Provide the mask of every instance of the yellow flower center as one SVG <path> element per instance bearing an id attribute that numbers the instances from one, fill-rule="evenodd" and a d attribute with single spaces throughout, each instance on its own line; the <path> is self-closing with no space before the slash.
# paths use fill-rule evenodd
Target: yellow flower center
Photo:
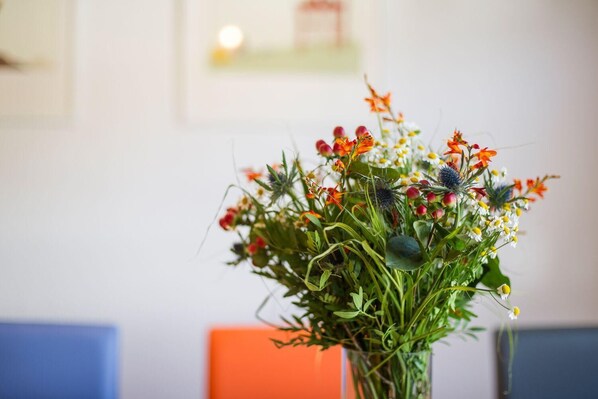
<path id="1" fill-rule="evenodd" d="M 429 153 L 427 156 L 429 159 L 434 160 L 438 158 L 437 154 L 433 153 Z"/>
<path id="2" fill-rule="evenodd" d="M 517 316 L 520 314 L 520 308 L 516 306 L 514 307 L 513 308 L 513 313 L 516 317 Z"/>
<path id="3" fill-rule="evenodd" d="M 481 236 L 482 232 L 481 231 L 478 227 L 474 227 L 472 230 L 473 233 L 478 236 Z"/>

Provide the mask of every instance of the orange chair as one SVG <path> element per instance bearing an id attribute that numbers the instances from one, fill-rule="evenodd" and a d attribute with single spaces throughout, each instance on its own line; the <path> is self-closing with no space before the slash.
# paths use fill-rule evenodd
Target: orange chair
<path id="1" fill-rule="evenodd" d="M 332 399 L 341 398 L 341 348 L 336 347 L 323 351 L 316 347 L 291 347 L 277 348 L 269 338 L 287 340 L 290 334 L 269 328 L 217 328 L 210 331 L 209 364 L 209 399 Z"/>

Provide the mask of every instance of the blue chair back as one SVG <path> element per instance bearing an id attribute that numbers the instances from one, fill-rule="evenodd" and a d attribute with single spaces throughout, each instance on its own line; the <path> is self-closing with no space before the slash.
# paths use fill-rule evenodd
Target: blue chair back
<path id="1" fill-rule="evenodd" d="M 87 326 L 7 323 L 0 323 L 0 399 L 118 399 L 118 334 L 116 328 L 107 326 Z"/>
<path id="2" fill-rule="evenodd" d="M 511 374 L 509 379 L 509 341 L 506 332 L 497 335 L 499 347 L 498 375 L 499 389 L 499 398 L 518 399 L 598 399 L 598 328 L 568 328 L 566 329 L 524 329 L 514 333 L 515 343 Z"/>

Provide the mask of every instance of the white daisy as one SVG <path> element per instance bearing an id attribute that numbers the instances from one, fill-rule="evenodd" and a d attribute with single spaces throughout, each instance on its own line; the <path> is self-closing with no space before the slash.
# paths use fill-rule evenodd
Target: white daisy
<path id="1" fill-rule="evenodd" d="M 468 233 L 467 233 L 470 238 L 478 242 L 480 242 L 482 239 L 482 233 L 481 229 L 477 227 L 474 227 L 470 229 Z"/>
<path id="2" fill-rule="evenodd" d="M 497 292 L 500 296 L 502 300 L 506 300 L 510 294 L 511 290 L 508 284 L 503 284 L 497 288 Z"/>
<path id="3" fill-rule="evenodd" d="M 519 307 L 515 306 L 514 306 L 512 310 L 510 311 L 508 315 L 511 320 L 516 320 L 518 317 L 520 313 L 520 311 Z"/>

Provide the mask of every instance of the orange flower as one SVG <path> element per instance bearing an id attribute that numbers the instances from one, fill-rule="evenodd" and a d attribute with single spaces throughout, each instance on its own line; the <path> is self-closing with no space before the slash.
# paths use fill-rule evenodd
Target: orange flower
<path id="1" fill-rule="evenodd" d="M 337 155 L 342 156 L 348 155 L 352 151 L 355 144 L 355 141 L 351 141 L 346 137 L 340 137 L 335 140 L 335 143 L 333 147 L 333 150 Z"/>
<path id="2" fill-rule="evenodd" d="M 326 190 L 328 193 L 326 201 L 326 205 L 334 204 L 335 205 L 342 209 L 341 202 L 343 194 L 344 193 L 340 192 L 334 188 L 327 188 Z"/>
<path id="3" fill-rule="evenodd" d="M 486 148 L 481 149 L 478 153 L 474 154 L 474 157 L 478 158 L 479 162 L 474 165 L 473 168 L 487 167 L 490 161 L 490 158 L 496 155 L 497 153 L 496 151 L 492 150 L 488 150 L 488 147 L 484 147 Z"/>
<path id="4" fill-rule="evenodd" d="M 369 152 L 374 147 L 375 141 L 373 137 L 370 133 L 366 133 L 364 134 L 358 138 L 357 143 L 357 148 L 355 152 L 355 156 L 363 154 Z"/>
<path id="5" fill-rule="evenodd" d="M 467 145 L 467 142 L 462 138 L 462 134 L 460 131 L 456 130 L 455 129 L 452 140 L 447 140 L 447 144 L 450 149 L 450 150 L 444 153 L 444 155 L 451 154 L 456 154 L 460 155 L 463 151 L 460 147 L 460 145 Z"/>
<path id="6" fill-rule="evenodd" d="M 522 191 L 522 184 L 521 180 L 518 179 L 514 179 L 514 187 L 518 192 Z"/>
<path id="7" fill-rule="evenodd" d="M 381 105 L 381 101 L 377 98 L 374 97 L 370 98 L 365 98 L 364 100 L 369 103 L 371 112 L 384 112 L 385 110 Z"/>
<path id="8" fill-rule="evenodd" d="M 337 159 L 331 168 L 335 171 L 340 173 L 341 172 L 345 169 L 345 164 L 339 159 Z"/>
<path id="9" fill-rule="evenodd" d="M 253 181 L 262 177 L 264 173 L 256 171 L 251 168 L 245 168 L 243 171 L 248 181 Z"/>
<path id="10" fill-rule="evenodd" d="M 367 84 L 371 94 L 371 97 L 365 98 L 365 101 L 370 104 L 370 110 L 373 112 L 384 112 L 390 110 L 391 100 L 391 94 L 390 92 L 383 96 L 380 96 L 371 85 Z"/>
<path id="11" fill-rule="evenodd" d="M 534 179 L 536 180 L 530 179 L 527 180 L 527 184 L 528 190 L 530 194 L 537 194 L 540 198 L 544 198 L 544 192 L 548 190 L 548 189 L 544 184 L 539 178 Z"/>
<path id="12" fill-rule="evenodd" d="M 313 210 L 309 210 L 311 211 L 307 211 L 302 213 L 301 212 L 300 219 L 304 219 L 304 221 L 307 225 L 310 221 L 309 218 L 306 217 L 306 215 L 311 215 L 319 219 L 323 217 L 322 216 L 314 211 Z"/>

